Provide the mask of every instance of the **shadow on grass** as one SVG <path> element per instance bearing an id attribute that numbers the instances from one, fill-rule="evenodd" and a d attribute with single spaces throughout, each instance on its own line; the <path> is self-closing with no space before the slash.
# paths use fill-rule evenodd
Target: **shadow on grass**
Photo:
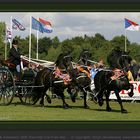
<path id="1" fill-rule="evenodd" d="M 121 113 L 121 111 L 121 110 L 112 109 L 111 111 L 107 111 L 106 109 L 89 109 L 95 111 L 102 112 L 115 113 Z M 128 112 L 126 113 L 122 113 L 123 114 L 127 114 L 132 112 Z"/>
<path id="2" fill-rule="evenodd" d="M 38 107 L 43 108 L 43 107 L 46 108 L 55 108 L 53 109 L 58 108 L 63 108 L 63 107 L 60 103 L 60 105 L 47 104 L 43 106 L 39 104 L 32 105 L 30 104 L 23 104 L 19 101 L 20 102 L 16 102 L 9 104 L 12 105 L 16 105 L 14 106 L 18 105 L 30 107 L 35 107 L 40 108 Z M 119 110 L 115 109 L 111 109 L 113 110 L 109 112 L 108 110 L 107 112 L 105 108 L 96 108 L 98 109 L 92 108 L 88 108 L 90 109 L 86 109 L 87 110 L 95 111 L 100 112 L 116 113 L 121 113 L 121 112 L 120 108 Z M 65 109 L 85 109 L 84 107 L 85 106 L 79 105 L 69 105 L 69 107 Z M 132 112 L 127 112 L 127 114 L 130 113 Z"/>

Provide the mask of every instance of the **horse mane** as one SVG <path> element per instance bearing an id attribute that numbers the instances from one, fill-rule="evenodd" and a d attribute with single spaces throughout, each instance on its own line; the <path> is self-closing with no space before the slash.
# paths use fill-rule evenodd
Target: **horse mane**
<path id="1" fill-rule="evenodd" d="M 90 58 L 91 56 L 91 52 L 90 54 L 89 50 L 85 50 L 85 49 L 80 53 L 79 58 L 80 59 L 85 57 L 83 56 L 87 53 L 89 56 Z"/>
<path id="2" fill-rule="evenodd" d="M 72 58 L 70 54 L 66 53 L 61 53 L 60 55 L 59 53 L 59 57 L 58 55 L 56 62 L 55 60 L 55 65 L 60 68 L 63 69 L 67 69 L 67 64 L 66 60 L 69 60 L 66 58 L 70 58 L 71 59 L 70 62 L 72 59 Z"/>
<path id="3" fill-rule="evenodd" d="M 57 66 L 61 65 L 59 64 L 62 63 L 62 62 L 64 55 L 62 52 L 60 55 L 59 53 L 59 57 L 58 55 L 56 62 L 55 60 L 56 67 Z"/>

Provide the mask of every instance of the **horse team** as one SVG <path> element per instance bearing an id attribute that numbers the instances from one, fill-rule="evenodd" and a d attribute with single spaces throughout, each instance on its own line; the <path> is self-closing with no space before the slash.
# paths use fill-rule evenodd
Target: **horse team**
<path id="1" fill-rule="evenodd" d="M 59 55 L 55 63 L 55 69 L 51 69 L 47 67 L 38 72 L 36 77 L 35 78 L 35 85 L 41 87 L 34 89 L 32 96 L 33 104 L 40 100 L 40 104 L 44 106 L 44 96 L 46 96 L 50 104 L 50 98 L 48 94 L 46 94 L 46 91 L 49 90 L 53 93 L 61 97 L 63 104 L 63 108 L 68 108 L 69 106 L 66 102 L 65 100 L 64 91 L 66 88 L 73 102 L 75 102 L 77 94 L 79 91 L 83 93 L 84 98 L 84 108 L 89 108 L 88 104 L 87 103 L 87 93 L 90 93 L 91 96 L 95 102 L 102 106 L 104 101 L 104 97 L 105 95 L 106 104 L 106 108 L 107 112 L 112 110 L 109 104 L 109 96 L 111 91 L 115 91 L 114 92 L 117 98 L 118 103 L 120 104 L 121 112 L 123 113 L 127 113 L 127 110 L 123 108 L 122 102 L 119 93 L 122 89 L 126 90 L 131 89 L 129 94 L 128 94 L 131 98 L 133 95 L 133 85 L 130 84 L 127 75 L 127 71 L 128 73 L 130 63 L 132 59 L 128 54 L 128 53 L 123 51 L 117 50 L 113 50 L 108 57 L 107 60 L 110 67 L 108 68 L 99 68 L 94 77 L 93 84 L 94 82 L 94 89 L 91 88 L 91 78 L 89 75 L 90 72 L 88 68 L 91 66 L 91 60 L 90 62 L 91 53 L 87 51 L 83 51 L 80 56 L 79 60 L 77 64 L 73 65 L 72 61 L 72 57 L 68 54 L 63 54 L 63 53 Z M 40 86 L 43 85 L 45 86 Z"/>

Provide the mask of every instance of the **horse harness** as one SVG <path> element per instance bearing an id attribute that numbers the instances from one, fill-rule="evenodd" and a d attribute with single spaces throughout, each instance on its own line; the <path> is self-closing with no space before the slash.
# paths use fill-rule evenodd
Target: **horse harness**
<path id="1" fill-rule="evenodd" d="M 64 82 L 65 85 L 68 85 L 71 80 L 71 79 L 68 73 L 64 70 L 64 71 L 60 69 L 58 67 L 54 70 L 53 74 L 55 75 L 55 78 L 59 78 L 62 79 L 62 80 L 58 82 L 59 81 L 56 82 L 55 80 L 55 84 L 56 83 Z M 64 74 L 64 72 L 65 72 L 65 73 Z"/>
<path id="2" fill-rule="evenodd" d="M 113 74 L 115 75 L 111 76 L 111 80 L 116 80 L 120 78 L 120 77 L 125 75 L 125 73 L 121 70 L 116 68 L 116 69 L 113 70 Z"/>

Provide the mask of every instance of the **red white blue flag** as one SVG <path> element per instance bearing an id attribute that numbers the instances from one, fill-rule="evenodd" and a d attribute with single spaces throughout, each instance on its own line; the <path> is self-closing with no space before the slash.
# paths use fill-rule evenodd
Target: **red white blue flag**
<path id="1" fill-rule="evenodd" d="M 131 31 L 139 31 L 139 25 L 136 23 L 130 20 L 125 18 L 125 29 Z"/>
<path id="2" fill-rule="evenodd" d="M 15 19 L 12 19 L 13 24 L 12 27 L 12 28 L 17 30 L 18 28 L 20 31 L 24 31 L 25 29 L 25 28 L 20 22 Z"/>
<path id="3" fill-rule="evenodd" d="M 41 23 L 43 28 L 43 32 L 47 33 L 51 33 L 53 30 L 52 31 L 52 26 L 51 22 L 48 21 L 43 19 L 39 18 L 39 22 Z"/>

